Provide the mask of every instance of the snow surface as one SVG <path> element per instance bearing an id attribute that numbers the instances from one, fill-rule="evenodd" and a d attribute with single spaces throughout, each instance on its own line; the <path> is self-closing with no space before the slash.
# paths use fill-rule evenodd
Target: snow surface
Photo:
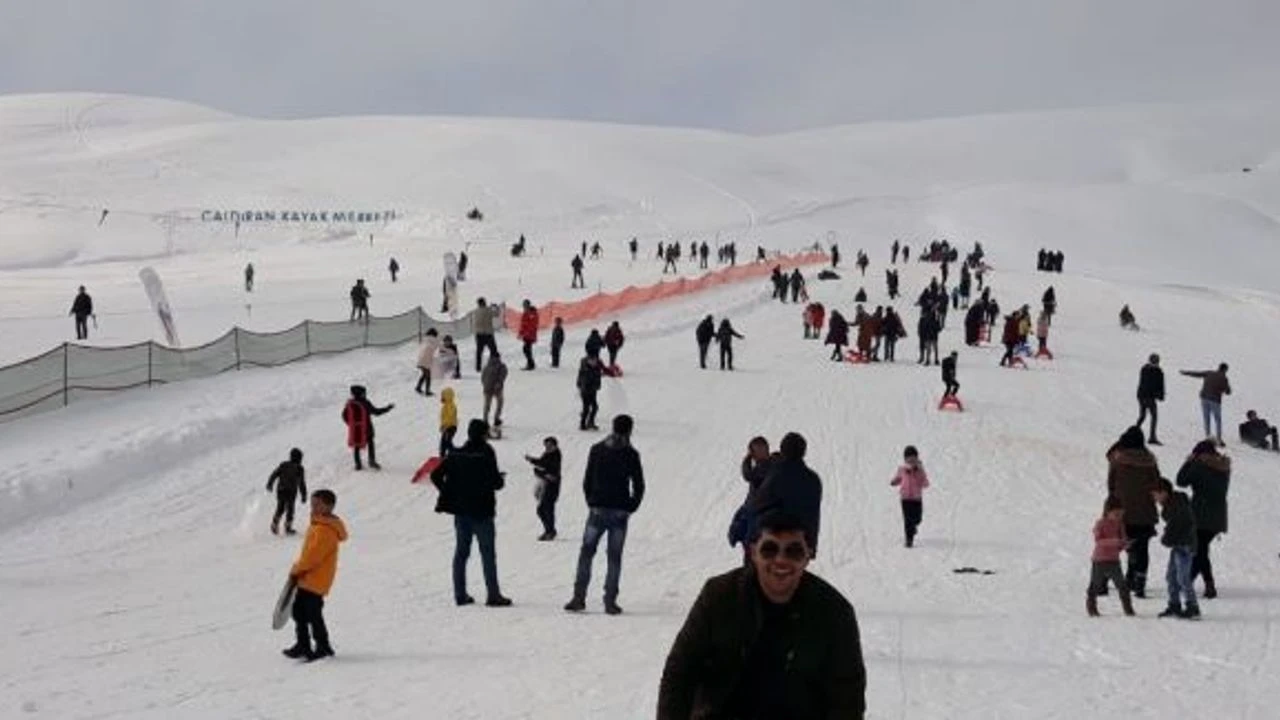
<path id="1" fill-rule="evenodd" d="M 1229 360 L 1236 393 L 1224 407 L 1229 428 L 1249 407 L 1280 414 L 1273 345 L 1280 321 L 1276 114 L 1259 109 L 1129 108 L 852 127 L 766 138 L 548 122 L 401 118 L 268 122 L 234 118 L 180 104 L 120 97 L 62 96 L 0 98 L 0 354 L 12 361 L 66 339 L 73 286 L 87 283 L 100 308 L 103 344 L 156 336 L 135 272 L 152 263 L 167 281 L 183 337 L 196 344 L 237 323 L 259 330 L 346 315 L 346 288 L 357 273 L 370 279 L 375 314 L 438 301 L 440 254 L 473 242 L 473 267 L 462 297 L 569 299 L 567 263 L 581 238 L 602 239 L 608 257 L 587 267 L 588 283 L 608 289 L 657 280 L 652 240 L 726 237 L 787 249 L 835 236 L 848 258 L 861 246 L 873 255 L 866 290 L 880 303 L 889 241 L 947 235 L 965 246 L 982 239 L 997 269 L 991 282 L 1004 309 L 1031 302 L 1052 282 L 1060 304 L 1051 342 L 1058 359 L 1023 372 L 996 368 L 997 351 L 963 349 L 955 314 L 940 345 L 959 348 L 964 415 L 937 413 L 938 373 L 915 366 L 909 338 L 897 366 L 853 367 L 829 362 L 819 343 L 802 341 L 798 308 L 771 303 L 763 286 L 743 284 L 624 315 L 626 378 L 605 384 L 601 416 L 633 412 L 650 490 L 631 527 L 622 580 L 622 618 L 600 613 L 601 553 L 586 617 L 565 616 L 585 509 L 576 485 L 591 437 L 576 432 L 572 369 L 511 372 L 506 437 L 495 445 L 509 482 L 498 503 L 498 563 L 512 609 L 454 608 L 450 590 L 451 522 L 433 513 L 434 491 L 406 481 L 435 445 L 438 404 L 412 394 L 414 348 L 370 350 L 136 392 L 0 425 L 0 641 L 0 717 L 108 718 L 349 717 L 649 718 L 667 648 L 704 579 L 738 563 L 723 536 L 744 489 L 736 468 L 749 436 L 799 430 L 810 439 L 810 463 L 825 479 L 823 550 L 811 569 L 843 590 L 860 614 L 871 718 L 1271 717 L 1280 698 L 1274 527 L 1276 457 L 1233 445 L 1232 531 L 1214 547 L 1220 591 L 1200 624 L 1155 620 L 1162 600 L 1139 601 L 1140 619 L 1124 619 L 1111 597 L 1100 620 L 1083 616 L 1092 528 L 1105 492 L 1104 450 L 1133 418 L 1137 369 L 1150 351 L 1161 352 L 1170 375 L 1158 456 L 1169 477 L 1200 434 L 1195 382 L 1172 374 Z M 339 658 L 302 669 L 278 656 L 288 637 L 268 630 L 268 608 L 299 543 L 270 536 L 266 476 L 294 445 L 305 450 L 310 486 L 334 488 L 351 533 L 326 611 Z M 172 243 L 157 219 L 220 207 L 341 204 L 407 212 L 368 239 L 350 232 L 218 228 L 173 219 Z M 560 541 L 538 544 L 531 476 L 521 458 L 550 433 L 561 437 L 566 459 Z M 398 408 L 377 423 L 382 474 L 350 472 L 338 411 L 352 381 Z M 887 485 L 905 444 L 918 444 L 933 478 L 918 548 L 903 550 L 896 493 Z M 729 314 L 742 334 L 735 374 L 697 370 L 691 328 L 704 313 Z M 849 311 L 861 279 L 848 271 L 840 282 L 810 284 L 816 298 Z M 1067 251 L 1066 275 L 1029 273 L 1039 246 Z M 464 419 L 479 410 L 479 384 L 469 365 L 457 387 Z M 934 269 L 914 262 L 903 270 L 903 292 L 912 297 Z M 252 259 L 260 287 L 247 311 L 239 271 Z M 1114 316 L 1127 302 L 1144 332 L 1120 332 Z M 634 233 L 643 239 L 642 262 L 628 264 L 621 244 Z M 505 246 L 524 231 L 533 256 L 511 260 Z M 387 283 L 384 266 L 393 253 L 405 268 L 401 284 Z M 481 225 L 460 219 L 473 203 L 488 214 Z M 570 367 L 587 328 L 570 329 Z M 1153 546 L 1154 596 L 1166 553 Z M 996 570 L 990 577 L 952 574 L 962 565 Z M 471 589 L 480 592 L 479 559 L 472 557 Z"/>

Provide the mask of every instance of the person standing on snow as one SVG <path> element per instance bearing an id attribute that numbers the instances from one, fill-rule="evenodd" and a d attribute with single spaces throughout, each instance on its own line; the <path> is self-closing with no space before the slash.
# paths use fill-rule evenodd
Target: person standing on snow
<path id="1" fill-rule="evenodd" d="M 1219 446 L 1224 446 L 1221 428 L 1221 407 L 1223 395 L 1231 395 L 1231 388 L 1227 375 L 1229 367 L 1227 363 L 1221 363 L 1215 371 L 1181 371 L 1182 375 L 1203 380 L 1200 396 L 1201 400 L 1205 437 L 1214 438 Z M 1216 426 L 1216 436 L 1210 433 L 1210 422 L 1212 418 Z"/>
<path id="2" fill-rule="evenodd" d="M 251 262 L 246 265 L 244 270 L 245 292 L 253 293 L 254 276 L 255 272 L 253 264 Z"/>
<path id="3" fill-rule="evenodd" d="M 896 238 L 891 247 L 891 264 L 897 265 L 900 249 L 900 243 Z"/>
<path id="4" fill-rule="evenodd" d="M 631 416 L 623 414 L 613 419 L 611 436 L 591 447 L 584 476 L 583 487 L 589 511 L 578 560 L 573 596 L 565 606 L 567 612 L 580 612 L 584 610 L 593 561 L 601 538 L 607 534 L 607 570 L 604 585 L 604 609 L 608 615 L 621 615 L 622 609 L 617 603 L 623 554 L 629 519 L 640 507 L 645 493 L 645 485 L 640 455 L 631 443 L 634 422 Z"/>
<path id="5" fill-rule="evenodd" d="M 525 360 L 523 370 L 530 371 L 536 369 L 532 353 L 532 348 L 536 342 L 539 323 L 539 316 L 537 310 L 527 298 L 523 303 L 523 310 L 520 321 L 518 338 L 522 341 Z M 492 354 L 497 355 L 496 351 Z"/>
<path id="6" fill-rule="evenodd" d="M 428 328 L 419 349 L 417 360 L 417 366 L 420 372 L 419 378 L 415 387 L 415 392 L 427 396 L 431 396 L 431 372 L 436 360 L 436 356 L 440 348 L 440 342 L 436 328 Z"/>
<path id="7" fill-rule="evenodd" d="M 483 418 L 487 425 L 490 421 L 490 408 L 496 401 L 496 406 L 491 427 L 495 430 L 495 435 L 499 434 L 503 423 L 502 418 L 505 384 L 508 374 L 508 369 L 498 353 L 492 353 L 481 374 L 481 380 L 483 396 Z"/>
<path id="8" fill-rule="evenodd" d="M 938 363 L 938 340 L 941 330 L 941 323 L 936 313 L 925 308 L 921 313 L 917 328 L 920 350 L 920 355 L 918 363 L 926 366 Z"/>
<path id="9" fill-rule="evenodd" d="M 455 391 L 450 387 L 445 387 L 441 393 L 441 405 L 439 426 L 440 430 L 439 455 L 442 459 L 454 450 L 454 441 L 458 428 L 458 412 L 455 400 Z M 490 355 L 490 361 L 495 356 Z"/>
<path id="10" fill-rule="evenodd" d="M 296 626 L 296 643 L 282 652 L 286 657 L 311 662 L 334 655 L 323 613 L 324 599 L 330 591 L 336 576 L 339 546 L 349 537 L 343 521 L 333 513 L 337 496 L 329 489 L 320 489 L 311 495 L 311 521 L 298 558 L 289 572 L 297 587 L 291 614 Z M 314 648 L 311 642 L 314 636 Z"/>
<path id="11" fill-rule="evenodd" d="M 599 407 L 597 397 L 602 383 L 603 369 L 601 362 L 598 356 L 587 355 L 581 360 L 576 381 L 582 403 L 579 429 L 583 431 L 598 429 L 595 422 Z"/>
<path id="12" fill-rule="evenodd" d="M 831 247 L 830 256 L 832 269 L 838 269 L 841 257 L 838 244 L 833 243 Z"/>
<path id="13" fill-rule="evenodd" d="M 900 500 L 904 526 L 904 543 L 906 548 L 912 548 L 918 528 L 922 520 L 923 506 L 922 500 L 923 490 L 929 487 L 929 478 L 919 458 L 918 450 L 913 446 L 908 445 L 904 451 L 904 461 L 892 479 L 890 485 L 899 488 Z"/>
<path id="14" fill-rule="evenodd" d="M 1149 564 L 1148 543 L 1155 536 L 1158 517 L 1151 493 L 1157 486 L 1161 478 L 1156 459 L 1143 443 L 1143 434 L 1140 428 L 1130 427 L 1107 453 L 1108 467 L 1107 494 L 1119 497 L 1124 508 L 1125 532 L 1127 539 L 1128 566 L 1125 581 L 1135 597 L 1144 598 Z"/>
<path id="15" fill-rule="evenodd" d="M 296 499 L 301 495 L 303 503 L 307 503 L 307 493 L 305 481 L 305 471 L 302 465 L 303 453 L 299 448 L 292 448 L 289 460 L 282 462 L 270 475 L 266 488 L 267 492 L 275 491 L 277 504 L 270 527 L 272 534 L 279 534 L 279 523 L 283 516 L 285 520 L 285 535 L 296 535 L 293 525 Z"/>
<path id="16" fill-rule="evenodd" d="M 839 362 L 844 360 L 844 349 L 849 343 L 849 326 L 847 321 L 838 310 L 832 309 L 828 323 L 828 330 L 824 345 L 834 345 L 831 360 Z"/>
<path id="17" fill-rule="evenodd" d="M 603 337 L 605 348 L 608 354 L 610 367 L 616 366 L 616 360 L 619 352 L 624 343 L 625 339 L 619 324 L 615 319 L 608 327 Z"/>
<path id="18" fill-rule="evenodd" d="M 889 307 L 885 309 L 885 314 L 881 324 L 880 334 L 884 343 L 884 361 L 889 362 L 896 362 L 896 345 L 899 339 L 906 337 L 905 328 L 900 317 L 893 308 Z"/>
<path id="19" fill-rule="evenodd" d="M 573 273 L 571 284 L 571 289 L 576 289 L 580 288 L 585 289 L 585 282 L 583 274 L 584 263 L 581 255 L 575 255 L 571 262 L 571 266 Z"/>
<path id="20" fill-rule="evenodd" d="M 584 349 L 587 356 L 599 359 L 601 351 L 604 347 L 604 341 L 598 330 L 593 328 L 589 334 L 587 339 L 584 344 Z"/>
<path id="21" fill-rule="evenodd" d="M 633 262 L 636 260 L 638 251 L 638 239 L 634 237 L 629 241 L 629 248 L 631 259 Z"/>
<path id="22" fill-rule="evenodd" d="M 804 291 L 805 282 L 799 268 L 795 268 L 790 275 L 789 282 L 792 303 L 799 303 L 801 296 Z"/>
<path id="23" fill-rule="evenodd" d="M 1160 542 L 1169 549 L 1169 558 L 1166 575 L 1168 604 L 1158 617 L 1175 617 L 1192 620 L 1200 619 L 1200 612 L 1192 578 L 1192 567 L 1196 543 L 1196 529 L 1194 513 L 1187 497 L 1174 489 L 1168 480 L 1161 478 L 1157 487 L 1152 493 L 1153 498 L 1161 507 L 1161 518 L 1164 522 L 1164 530 Z"/>
<path id="24" fill-rule="evenodd" d="M 957 368 L 958 352 L 952 351 L 941 363 L 941 373 L 944 384 L 944 397 L 953 397 L 957 395 L 960 387 L 957 381 Z"/>
<path id="25" fill-rule="evenodd" d="M 372 418 L 386 413 L 395 408 L 394 402 L 382 408 L 375 407 L 368 398 L 366 387 L 359 385 L 351 385 L 350 390 L 351 396 L 343 409 L 342 418 L 348 429 L 348 445 L 353 451 L 355 470 L 359 471 L 363 469 L 360 451 L 367 446 L 369 467 L 374 470 L 380 470 L 381 466 L 376 462 L 375 430 Z"/>
<path id="26" fill-rule="evenodd" d="M 388 267 L 392 283 L 396 283 L 399 270 L 400 270 L 400 266 L 397 260 L 392 256 Z"/>
<path id="27" fill-rule="evenodd" d="M 697 326 L 695 330 L 695 337 L 699 351 L 699 360 L 701 369 L 706 369 L 706 360 L 709 347 L 715 336 L 715 327 L 712 315 L 707 315 Z"/>
<path id="28" fill-rule="evenodd" d="M 362 320 L 367 323 L 369 315 L 368 308 L 368 301 L 370 294 L 362 279 L 358 279 L 355 284 L 351 289 L 349 293 L 352 307 L 350 321 L 354 322 L 358 319 Z"/>
<path id="29" fill-rule="evenodd" d="M 488 306 L 484 297 L 477 299 L 477 307 L 472 314 L 472 331 L 475 337 L 475 370 L 478 374 L 483 368 L 483 355 L 486 348 L 491 353 L 497 353 L 497 348 L 495 337 L 495 316 L 498 308 Z"/>
<path id="30" fill-rule="evenodd" d="M 551 359 L 551 365 L 553 369 L 560 367 L 560 361 L 561 351 L 565 341 L 565 332 L 563 326 L 563 319 L 557 316 L 554 320 L 554 326 L 551 335 L 550 345 Z"/>
<path id="31" fill-rule="evenodd" d="M 548 436 L 543 441 L 544 453 L 539 457 L 525 456 L 526 461 L 532 465 L 538 482 L 535 492 L 537 502 L 537 516 L 543 525 L 544 533 L 538 537 L 539 541 L 553 541 L 557 536 L 555 517 L 555 506 L 560 493 L 561 479 L 562 455 L 556 437 Z"/>
<path id="32" fill-rule="evenodd" d="M 1134 615 L 1129 586 L 1125 583 L 1120 566 L 1120 555 L 1128 541 L 1125 533 L 1124 508 L 1119 498 L 1111 496 L 1105 500 L 1103 516 L 1096 521 L 1093 530 L 1094 548 L 1091 560 L 1091 575 L 1086 597 L 1086 610 L 1090 617 L 1098 617 L 1097 596 L 1105 594 L 1108 580 L 1114 584 L 1120 597 L 1124 614 L 1129 617 Z"/>
<path id="33" fill-rule="evenodd" d="M 1231 473 L 1231 459 L 1219 453 L 1212 441 L 1205 440 L 1197 444 L 1179 471 L 1176 479 L 1177 487 L 1190 487 L 1193 493 L 1191 502 L 1196 528 L 1196 545 L 1190 573 L 1190 580 L 1193 584 L 1197 576 L 1204 576 L 1204 597 L 1211 600 L 1217 597 L 1216 585 L 1210 551 L 1212 543 L 1218 534 L 1225 534 L 1228 529 L 1228 504 L 1227 499 Z"/>
<path id="34" fill-rule="evenodd" d="M 1042 310 L 1038 317 L 1035 332 L 1038 343 L 1038 352 L 1043 353 L 1048 351 L 1047 341 L 1049 334 L 1051 322 L 1051 313 L 1046 310 Z"/>
<path id="35" fill-rule="evenodd" d="M 733 328 L 728 318 L 723 318 L 716 333 L 716 340 L 719 345 L 720 365 L 721 370 L 733 371 L 733 350 L 732 343 L 734 338 L 741 339 L 746 339 Z"/>
<path id="36" fill-rule="evenodd" d="M 1158 412 L 1157 403 L 1165 400 L 1165 380 L 1163 371 L 1159 364 L 1160 360 L 1159 355 L 1152 353 L 1146 365 L 1141 368 L 1137 396 L 1140 412 L 1136 426 L 1141 428 L 1149 413 L 1151 418 L 1151 426 L 1147 443 L 1151 445 L 1162 445 L 1157 436 Z"/>
<path id="37" fill-rule="evenodd" d="M 487 597 L 485 605 L 489 607 L 509 607 L 513 602 L 500 592 L 496 562 L 495 539 L 496 492 L 505 487 L 504 475 L 499 469 L 495 452 L 488 442 L 489 427 L 482 419 L 472 419 L 468 425 L 467 440 L 461 447 L 451 452 L 431 474 L 431 481 L 439 491 L 435 512 L 454 515 L 455 545 L 452 567 L 453 590 L 456 606 L 474 605 L 475 600 L 467 592 L 466 573 L 473 537 L 479 546 Z"/>
<path id="38" fill-rule="evenodd" d="M 69 313 L 75 320 L 76 340 L 88 340 L 88 319 L 94 313 L 92 300 L 83 285 L 79 289 Z"/>

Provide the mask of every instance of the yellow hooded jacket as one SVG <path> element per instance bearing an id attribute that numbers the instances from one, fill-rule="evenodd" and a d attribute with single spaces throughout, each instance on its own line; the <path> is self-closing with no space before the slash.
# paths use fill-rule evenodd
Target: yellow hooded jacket
<path id="1" fill-rule="evenodd" d="M 329 593 L 336 575 L 339 545 L 348 538 L 345 526 L 341 519 L 335 515 L 312 517 L 299 557 L 292 567 L 290 574 L 296 579 L 298 587 L 324 597 Z"/>
<path id="2" fill-rule="evenodd" d="M 452 388 L 444 388 L 441 393 L 440 429 L 454 428 L 458 428 L 457 409 L 454 391 Z"/>

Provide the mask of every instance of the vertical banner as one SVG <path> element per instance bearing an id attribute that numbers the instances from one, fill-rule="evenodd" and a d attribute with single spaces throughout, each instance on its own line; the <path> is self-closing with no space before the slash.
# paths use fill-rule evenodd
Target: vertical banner
<path id="1" fill-rule="evenodd" d="M 181 345 L 178 336 L 172 310 L 168 300 L 161 280 L 153 268 L 148 266 L 139 271 L 139 277 L 143 285 L 154 312 L 156 312 L 162 326 L 169 347 L 177 348 Z"/>
<path id="2" fill-rule="evenodd" d="M 459 280 L 459 267 L 456 255 L 452 252 L 448 252 L 443 256 L 444 272 L 444 305 L 446 310 L 452 317 L 456 317 L 458 310 L 457 284 Z"/>

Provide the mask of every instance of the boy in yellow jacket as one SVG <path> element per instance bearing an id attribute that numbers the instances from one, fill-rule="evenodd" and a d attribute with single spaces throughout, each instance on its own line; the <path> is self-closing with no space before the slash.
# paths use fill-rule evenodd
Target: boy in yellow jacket
<path id="1" fill-rule="evenodd" d="M 336 496 L 331 490 L 321 489 L 311 495 L 311 519 L 299 557 L 289 572 L 297 587 L 292 612 L 296 627 L 297 642 L 294 646 L 283 651 L 284 656 L 309 662 L 334 655 L 322 613 L 325 597 L 331 589 L 336 574 L 339 544 L 348 538 L 344 522 L 332 512 L 336 502 Z M 315 639 L 314 650 L 311 644 L 312 634 Z"/>
<path id="2" fill-rule="evenodd" d="M 439 449 L 439 455 L 442 459 L 454 448 L 453 439 L 456 434 L 458 426 L 458 413 L 455 398 L 455 392 L 453 388 L 445 387 L 441 393 L 440 427 L 441 435 Z"/>

